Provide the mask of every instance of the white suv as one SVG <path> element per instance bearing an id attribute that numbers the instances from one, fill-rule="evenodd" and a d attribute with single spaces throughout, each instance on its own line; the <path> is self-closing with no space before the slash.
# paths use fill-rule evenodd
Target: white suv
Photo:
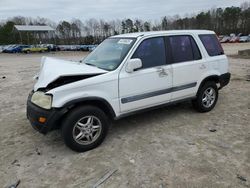
<path id="1" fill-rule="evenodd" d="M 27 104 L 27 116 L 34 128 L 44 134 L 56 128 L 61 128 L 65 144 L 72 149 L 79 152 L 90 150 L 101 144 L 106 135 L 111 121 L 148 109 L 185 100 L 191 100 L 194 107 L 200 112 L 207 112 L 213 109 L 218 99 L 218 90 L 229 83 L 230 77 L 228 70 L 228 61 L 214 32 L 205 30 L 183 30 L 181 31 L 170 31 L 135 33 L 113 36 L 105 40 L 90 54 L 83 60 L 79 62 L 66 61 L 47 57 L 42 59 L 41 70 L 37 77 L 37 82 L 29 96 Z"/>

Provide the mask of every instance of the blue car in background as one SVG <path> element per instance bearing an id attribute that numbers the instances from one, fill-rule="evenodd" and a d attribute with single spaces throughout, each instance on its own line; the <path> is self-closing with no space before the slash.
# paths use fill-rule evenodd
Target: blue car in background
<path id="1" fill-rule="evenodd" d="M 80 51 L 92 51 L 99 45 L 80 45 Z"/>
<path id="2" fill-rule="evenodd" d="M 91 53 L 98 45 L 89 45 L 89 48 L 88 48 Z"/>
<path id="3" fill-rule="evenodd" d="M 21 53 L 23 48 L 28 48 L 31 46 L 27 45 L 13 45 L 3 50 L 4 53 Z"/>

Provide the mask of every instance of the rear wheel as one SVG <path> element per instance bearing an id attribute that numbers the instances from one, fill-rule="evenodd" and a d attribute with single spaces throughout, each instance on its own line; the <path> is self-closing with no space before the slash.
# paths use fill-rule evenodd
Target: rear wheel
<path id="1" fill-rule="evenodd" d="M 109 121 L 108 118 L 104 112 L 100 109 L 96 107 L 92 106 L 83 106 L 85 107 L 80 107 L 73 110 L 66 118 L 62 126 L 62 134 L 65 144 L 74 151 L 81 152 L 87 151 L 97 147 L 98 146 L 102 143 L 107 134 L 109 125 Z"/>
<path id="2" fill-rule="evenodd" d="M 192 101 L 193 106 L 197 111 L 202 112 L 208 112 L 212 110 L 215 106 L 217 102 L 218 96 L 218 89 L 216 83 L 212 81 L 208 81 L 200 88 L 197 94 L 197 98 L 196 99 Z"/>

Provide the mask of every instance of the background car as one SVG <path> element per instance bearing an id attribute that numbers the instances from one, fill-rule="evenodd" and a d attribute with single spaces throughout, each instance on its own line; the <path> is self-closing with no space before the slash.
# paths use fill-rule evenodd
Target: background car
<path id="1" fill-rule="evenodd" d="M 1 45 L 0 48 L 0 53 L 3 51 L 4 47 L 4 45 Z"/>
<path id="2" fill-rule="evenodd" d="M 89 45 L 80 45 L 80 51 L 89 51 Z"/>
<path id="3" fill-rule="evenodd" d="M 39 45 L 37 46 L 33 45 L 27 48 L 23 48 L 22 51 L 22 52 L 26 53 L 35 52 L 42 52 L 40 53 L 48 51 L 48 48 L 46 47 L 41 46 L 43 45 Z"/>
<path id="4" fill-rule="evenodd" d="M 15 47 L 13 46 L 17 46 L 14 44 L 10 44 L 12 45 L 7 45 L 3 46 L 2 52 L 4 52 L 10 48 Z"/>
<path id="5" fill-rule="evenodd" d="M 89 45 L 89 50 L 90 52 L 94 50 L 98 45 Z"/>
<path id="6" fill-rule="evenodd" d="M 220 41 L 220 43 L 226 43 L 230 41 L 231 37 L 229 36 L 224 36 Z"/>
<path id="7" fill-rule="evenodd" d="M 41 46 L 49 49 L 46 51 L 50 51 L 48 52 L 53 51 L 60 51 L 60 49 L 57 45 L 53 44 L 42 44 Z"/>
<path id="8" fill-rule="evenodd" d="M 61 51 L 72 51 L 71 45 L 59 45 L 58 47 L 60 50 Z"/>
<path id="9" fill-rule="evenodd" d="M 224 37 L 224 35 L 221 35 L 217 36 L 218 40 L 221 41 Z"/>
<path id="10" fill-rule="evenodd" d="M 29 45 L 13 45 L 15 46 L 11 46 L 4 50 L 5 53 L 21 53 L 24 48 L 29 48 Z"/>
<path id="11" fill-rule="evenodd" d="M 233 34 L 229 42 L 231 43 L 235 43 L 239 42 L 240 36 L 241 38 L 242 33 L 240 33 L 237 35 Z"/>
<path id="12" fill-rule="evenodd" d="M 59 51 L 65 51 L 65 45 L 58 45 Z"/>
<path id="13" fill-rule="evenodd" d="M 250 36 L 241 36 L 239 40 L 239 42 L 250 42 Z"/>

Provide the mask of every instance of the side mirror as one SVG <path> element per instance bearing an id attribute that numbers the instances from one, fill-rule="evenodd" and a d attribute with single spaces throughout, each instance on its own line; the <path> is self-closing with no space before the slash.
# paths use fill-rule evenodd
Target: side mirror
<path id="1" fill-rule="evenodd" d="M 137 58 L 133 59 L 128 60 L 126 68 L 126 72 L 131 73 L 135 71 L 137 69 L 141 68 L 142 67 L 142 63 L 141 59 Z"/>

